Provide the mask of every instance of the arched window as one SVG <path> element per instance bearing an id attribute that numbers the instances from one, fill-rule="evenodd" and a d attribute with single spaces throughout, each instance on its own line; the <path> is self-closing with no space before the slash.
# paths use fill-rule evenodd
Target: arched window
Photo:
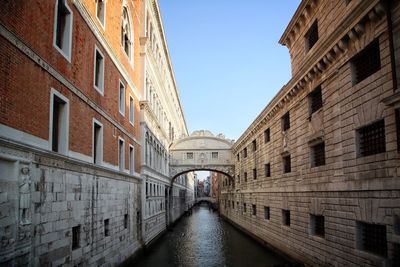
<path id="1" fill-rule="evenodd" d="M 121 44 L 124 50 L 124 51 L 129 58 L 131 57 L 132 36 L 131 29 L 130 20 L 128 10 L 124 5 L 122 13 L 121 30 Z"/>

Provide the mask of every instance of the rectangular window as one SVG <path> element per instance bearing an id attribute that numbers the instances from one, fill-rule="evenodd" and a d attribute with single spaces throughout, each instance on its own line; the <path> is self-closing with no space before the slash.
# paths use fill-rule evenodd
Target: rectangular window
<path id="1" fill-rule="evenodd" d="M 361 128 L 357 131 L 358 135 L 359 147 L 359 155 L 362 157 L 371 155 L 385 152 L 386 150 L 385 132 L 385 128 L 384 120 L 379 121 Z"/>
<path id="2" fill-rule="evenodd" d="M 381 68 L 380 52 L 379 43 L 379 39 L 372 42 L 350 60 L 351 64 L 352 74 L 353 85 L 357 84 L 371 75 L 377 71 Z"/>
<path id="3" fill-rule="evenodd" d="M 283 114 L 282 121 L 282 130 L 285 131 L 289 129 L 290 127 L 290 116 L 288 111 L 284 116 Z"/>
<path id="4" fill-rule="evenodd" d="M 247 212 L 246 203 L 244 203 L 243 206 L 243 213 L 246 213 Z"/>
<path id="5" fill-rule="evenodd" d="M 325 235 L 325 223 L 324 216 L 320 215 L 316 215 L 310 214 L 310 225 L 311 235 L 315 235 L 317 236 L 324 237 Z"/>
<path id="6" fill-rule="evenodd" d="M 325 165 L 325 144 L 326 143 L 322 142 L 311 147 L 311 153 L 312 151 L 311 158 L 311 166 L 314 167 Z"/>
<path id="7" fill-rule="evenodd" d="M 104 234 L 105 236 L 109 236 L 110 234 L 109 223 L 109 219 L 105 219 L 104 222 Z"/>
<path id="8" fill-rule="evenodd" d="M 194 156 L 193 152 L 187 152 L 186 156 L 187 154 L 187 159 L 193 159 L 194 157 Z"/>
<path id="9" fill-rule="evenodd" d="M 232 202 L 232 209 L 236 208 L 235 207 L 235 204 L 233 200 Z"/>
<path id="10" fill-rule="evenodd" d="M 97 0 L 96 3 L 96 15 L 98 19 L 102 25 L 103 27 L 105 24 L 105 13 L 106 9 L 105 4 L 105 0 Z"/>
<path id="11" fill-rule="evenodd" d="M 269 128 L 265 130 L 264 133 L 264 143 L 268 143 L 270 140 L 270 128 Z"/>
<path id="12" fill-rule="evenodd" d="M 118 156 L 119 169 L 120 171 L 124 171 L 125 165 L 125 156 L 124 141 L 123 139 L 119 139 L 118 152 L 119 158 Z"/>
<path id="13" fill-rule="evenodd" d="M 52 109 L 51 110 L 51 147 L 52 151 L 65 154 L 68 152 L 68 123 L 69 111 L 68 100 L 56 91 L 52 91 L 51 100 Z"/>
<path id="14" fill-rule="evenodd" d="M 237 175 L 237 178 L 239 184 L 240 182 L 240 175 Z"/>
<path id="15" fill-rule="evenodd" d="M 134 148 L 131 144 L 129 147 L 129 166 L 130 174 L 134 174 L 135 170 L 135 161 Z"/>
<path id="16" fill-rule="evenodd" d="M 247 182 L 247 172 L 244 172 L 244 181 Z"/>
<path id="17" fill-rule="evenodd" d="M 270 163 L 266 164 L 265 165 L 265 177 L 271 177 Z"/>
<path id="18" fill-rule="evenodd" d="M 310 93 L 308 99 L 309 99 L 310 107 L 310 115 L 314 113 L 320 109 L 320 107 L 321 109 L 323 104 L 322 99 L 322 95 L 321 86 L 319 86 L 313 90 L 314 91 Z"/>
<path id="19" fill-rule="evenodd" d="M 252 150 L 253 152 L 257 150 L 257 145 L 256 140 L 253 140 L 252 143 Z"/>
<path id="20" fill-rule="evenodd" d="M 95 50 L 94 59 L 94 87 L 99 93 L 103 95 L 104 93 L 104 57 L 100 51 L 96 46 Z"/>
<path id="21" fill-rule="evenodd" d="M 217 159 L 218 157 L 218 152 L 212 152 L 212 157 L 213 159 Z"/>
<path id="22" fill-rule="evenodd" d="M 125 87 L 123 83 L 121 81 L 119 84 L 119 111 L 124 117 L 125 115 Z"/>
<path id="23" fill-rule="evenodd" d="M 130 97 L 129 106 L 129 120 L 132 125 L 134 125 L 134 114 L 135 110 L 134 99 L 131 95 Z"/>
<path id="24" fill-rule="evenodd" d="M 257 179 L 257 170 L 255 167 L 253 170 L 253 178 L 254 180 Z"/>
<path id="25" fill-rule="evenodd" d="M 288 226 L 290 226 L 290 210 L 287 210 L 283 209 L 282 212 L 282 221 L 283 225 Z"/>
<path id="26" fill-rule="evenodd" d="M 127 229 L 128 227 L 128 217 L 129 219 L 128 214 L 125 214 L 124 217 L 124 229 Z"/>
<path id="27" fill-rule="evenodd" d="M 55 20 L 54 41 L 54 45 L 61 54 L 70 62 L 71 54 L 72 29 L 72 24 L 73 16 L 71 10 L 67 4 L 66 0 L 58 0 L 56 4 Z"/>
<path id="28" fill-rule="evenodd" d="M 264 217 L 266 220 L 270 220 L 270 207 L 266 207 L 265 205 L 264 210 Z"/>
<path id="29" fill-rule="evenodd" d="M 374 254 L 379 255 L 383 257 L 387 257 L 387 243 L 386 226 L 384 225 L 373 224 L 361 222 L 357 222 L 357 245 L 358 249 L 373 253 Z"/>
<path id="30" fill-rule="evenodd" d="M 102 160 L 103 152 L 103 134 L 102 125 L 96 122 L 93 122 L 93 163 L 96 164 L 101 164 Z"/>
<path id="31" fill-rule="evenodd" d="M 289 155 L 285 155 L 287 156 L 283 156 L 283 172 L 286 173 L 290 173 L 291 171 L 291 156 Z"/>
<path id="32" fill-rule="evenodd" d="M 315 44 L 318 40 L 319 39 L 318 30 L 318 23 L 316 20 L 311 26 L 307 33 L 306 32 L 305 39 L 306 51 L 308 52 Z"/>
<path id="33" fill-rule="evenodd" d="M 247 148 L 244 148 L 243 153 L 243 157 L 246 158 L 247 158 Z"/>
<path id="34" fill-rule="evenodd" d="M 398 151 L 400 151 L 400 109 L 396 109 L 396 121 L 397 137 L 397 141 Z"/>
<path id="35" fill-rule="evenodd" d="M 240 156 L 238 152 L 237 157 L 237 161 L 240 161 Z"/>
<path id="36" fill-rule="evenodd" d="M 252 215 L 255 216 L 256 216 L 257 212 L 256 206 L 254 203 L 252 206 Z"/>
<path id="37" fill-rule="evenodd" d="M 76 249 L 80 247 L 80 225 L 73 227 L 72 228 L 72 250 Z"/>

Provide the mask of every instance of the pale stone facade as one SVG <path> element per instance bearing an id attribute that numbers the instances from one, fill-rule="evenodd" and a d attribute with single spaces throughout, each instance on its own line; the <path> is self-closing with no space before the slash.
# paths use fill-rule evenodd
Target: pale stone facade
<path id="1" fill-rule="evenodd" d="M 358 266 L 394 266 L 399 263 L 400 189 L 400 161 L 398 146 L 399 118 L 395 116 L 399 106 L 398 88 L 395 84 L 395 57 L 398 53 L 399 1 L 391 1 L 391 8 L 386 10 L 386 3 L 378 1 L 325 1 L 303 0 L 280 41 L 289 48 L 292 61 L 292 79 L 285 85 L 233 146 L 233 154 L 236 164 L 235 183 L 223 183 L 220 202 L 221 213 L 230 220 L 261 240 L 307 265 Z M 371 61 L 360 65 L 366 54 Z M 319 102 L 317 92 L 321 92 Z M 395 49 L 391 49 L 393 42 Z"/>

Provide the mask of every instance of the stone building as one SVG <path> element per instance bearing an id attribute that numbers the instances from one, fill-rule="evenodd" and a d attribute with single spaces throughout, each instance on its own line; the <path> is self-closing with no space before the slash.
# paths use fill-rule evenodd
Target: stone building
<path id="1" fill-rule="evenodd" d="M 167 225 L 179 218 L 191 203 L 192 199 L 186 198 L 186 194 L 193 195 L 194 188 L 193 173 L 184 174 L 172 180 L 169 171 L 169 146 L 176 140 L 188 135 L 187 127 L 176 84 L 160 13 L 158 2 L 153 0 L 144 0 L 145 20 L 143 24 L 145 36 L 141 38 L 142 49 L 141 53 L 144 63 L 144 72 L 143 76 L 145 80 L 144 99 L 140 102 L 141 110 L 141 126 L 143 147 L 142 152 L 141 174 L 144 181 L 142 198 L 143 224 L 144 241 L 146 245 L 164 231 Z"/>
<path id="2" fill-rule="evenodd" d="M 237 225 L 269 245 L 310 266 L 400 266 L 400 199 L 399 112 L 400 104 L 399 79 L 400 1 L 356 0 L 337 0 L 331 1 L 303 0 L 279 41 L 288 48 L 292 65 L 292 77 L 242 135 L 233 147 L 235 162 L 235 181 L 222 184 L 220 205 L 222 214 Z"/>
<path id="3" fill-rule="evenodd" d="M 15 266 L 26 264 L 38 266 L 56 266 L 64 264 L 87 266 L 97 266 L 107 262 L 115 266 L 139 248 L 141 234 L 138 227 L 140 220 L 140 152 L 139 101 L 142 97 L 142 64 L 140 56 L 140 43 L 142 12 L 141 1 L 115 1 L 63 0 L 30 2 L 1 0 L 0 5 L 0 159 L 0 265 Z"/>

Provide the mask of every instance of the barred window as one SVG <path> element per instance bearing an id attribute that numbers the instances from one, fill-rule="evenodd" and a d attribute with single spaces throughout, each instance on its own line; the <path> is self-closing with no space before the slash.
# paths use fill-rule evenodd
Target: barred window
<path id="1" fill-rule="evenodd" d="M 357 222 L 357 234 L 358 248 L 365 251 L 385 257 L 387 256 L 387 247 L 386 226 L 384 225 L 373 224 L 361 222 Z"/>
<path id="2" fill-rule="evenodd" d="M 266 164 L 265 165 L 265 177 L 270 177 L 271 176 L 270 163 Z"/>
<path id="3" fill-rule="evenodd" d="M 253 170 L 253 178 L 254 180 L 257 179 L 257 170 L 255 167 Z"/>
<path id="4" fill-rule="evenodd" d="M 217 159 L 218 157 L 218 152 L 212 152 L 212 157 L 213 159 Z"/>
<path id="5" fill-rule="evenodd" d="M 235 203 L 236 202 L 232 201 L 232 209 L 235 209 Z"/>
<path id="6" fill-rule="evenodd" d="M 252 215 L 255 216 L 256 216 L 257 213 L 256 206 L 254 203 L 252 206 Z"/>
<path id="7" fill-rule="evenodd" d="M 359 146 L 359 154 L 361 157 L 386 152 L 385 130 L 384 119 L 374 123 L 366 126 L 358 130 Z"/>
<path id="8" fill-rule="evenodd" d="M 354 56 L 351 60 L 353 85 L 357 84 L 377 71 L 381 68 L 379 41 L 375 40 L 367 46 L 360 52 Z"/>
<path id="9" fill-rule="evenodd" d="M 290 173 L 291 171 L 291 159 L 290 155 L 285 155 L 287 156 L 283 156 L 283 169 L 284 173 Z"/>
<path id="10" fill-rule="evenodd" d="M 312 161 L 311 166 L 314 167 L 325 165 L 325 144 L 326 143 L 322 142 L 311 147 L 312 155 Z"/>
<path id="11" fill-rule="evenodd" d="M 319 86 L 313 90 L 309 95 L 310 106 L 310 110 L 311 114 L 312 114 L 322 108 L 323 103 L 322 102 L 322 95 L 321 86 Z"/>
<path id="12" fill-rule="evenodd" d="M 282 121 L 282 130 L 285 131 L 289 129 L 290 127 L 290 116 L 288 111 L 284 116 L 283 114 Z"/>
<path id="13" fill-rule="evenodd" d="M 305 39 L 306 51 L 308 52 L 315 44 L 318 40 L 319 39 L 318 30 L 318 24 L 316 20 L 311 26 L 307 33 L 306 32 Z"/>
<path id="14" fill-rule="evenodd" d="M 194 157 L 194 156 L 193 152 L 187 152 L 187 159 L 193 159 Z"/>
<path id="15" fill-rule="evenodd" d="M 314 235 L 321 236 L 319 237 L 324 237 L 325 235 L 325 225 L 324 216 L 320 215 L 315 215 L 311 214 L 310 217 L 311 234 Z"/>
<path id="16" fill-rule="evenodd" d="M 283 225 L 290 226 L 290 210 L 287 210 L 283 209 L 282 212 L 282 221 Z"/>
<path id="17" fill-rule="evenodd" d="M 264 143 L 268 143 L 270 140 L 270 128 L 269 128 L 265 130 L 264 133 Z"/>
<path id="18" fill-rule="evenodd" d="M 243 153 L 243 157 L 246 158 L 247 158 L 247 148 L 244 148 Z"/>
<path id="19" fill-rule="evenodd" d="M 265 205 L 264 210 L 264 218 L 267 220 L 271 219 L 270 218 L 270 207 L 266 207 Z"/>
<path id="20" fill-rule="evenodd" d="M 80 225 L 73 227 L 72 228 L 72 250 L 76 249 L 80 247 Z"/>

